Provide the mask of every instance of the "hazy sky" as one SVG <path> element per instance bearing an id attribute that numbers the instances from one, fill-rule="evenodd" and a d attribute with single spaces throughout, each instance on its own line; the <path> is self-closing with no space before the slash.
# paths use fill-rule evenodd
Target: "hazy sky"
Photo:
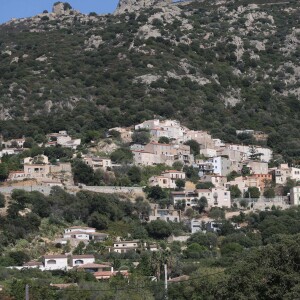
<path id="1" fill-rule="evenodd" d="M 58 0 L 0 0 L 0 23 L 6 22 L 12 18 L 30 17 L 38 14 L 45 10 L 52 11 L 52 5 Z M 83 13 L 95 12 L 99 13 L 112 13 L 115 9 L 119 0 L 67 0 L 62 2 L 66 2 L 70 3 L 73 8 Z"/>

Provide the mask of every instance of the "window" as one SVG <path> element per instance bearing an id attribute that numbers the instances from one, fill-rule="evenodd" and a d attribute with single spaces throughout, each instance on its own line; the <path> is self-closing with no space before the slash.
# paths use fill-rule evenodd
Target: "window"
<path id="1" fill-rule="evenodd" d="M 48 260 L 47 264 L 50 265 L 55 265 L 56 264 L 56 260 Z"/>

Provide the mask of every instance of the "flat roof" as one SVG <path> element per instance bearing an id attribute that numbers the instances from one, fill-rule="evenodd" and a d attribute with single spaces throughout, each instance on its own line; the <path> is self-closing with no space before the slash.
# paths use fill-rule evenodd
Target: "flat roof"
<path id="1" fill-rule="evenodd" d="M 69 258 L 65 255 L 44 255 L 43 258 L 46 259 L 66 259 Z"/>
<path id="2" fill-rule="evenodd" d="M 74 259 L 87 258 L 95 258 L 95 256 L 93 255 L 75 255 L 70 258 Z"/>

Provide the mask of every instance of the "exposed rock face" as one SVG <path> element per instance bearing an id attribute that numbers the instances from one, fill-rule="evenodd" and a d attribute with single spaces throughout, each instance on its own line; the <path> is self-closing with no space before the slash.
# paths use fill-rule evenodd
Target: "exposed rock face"
<path id="1" fill-rule="evenodd" d="M 53 5 L 53 10 L 52 8 L 53 13 L 57 14 L 58 15 L 69 14 L 70 10 L 69 7 L 65 5 L 65 3 L 60 2 L 58 3 L 57 3 Z"/>
<path id="2" fill-rule="evenodd" d="M 174 1 L 172 0 L 119 0 L 119 3 L 117 8 L 115 12 L 115 14 L 121 14 L 125 13 L 132 12 L 139 10 L 143 8 L 159 5 L 171 4 Z"/>

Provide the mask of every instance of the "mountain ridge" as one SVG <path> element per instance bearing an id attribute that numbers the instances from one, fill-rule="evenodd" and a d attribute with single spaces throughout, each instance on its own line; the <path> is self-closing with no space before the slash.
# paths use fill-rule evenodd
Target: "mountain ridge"
<path id="1" fill-rule="evenodd" d="M 285 156 L 297 159 L 300 155 L 299 131 L 299 80 L 300 72 L 299 61 L 300 45 L 298 13 L 300 9 L 295 2 L 272 5 L 260 5 L 266 1 L 211 2 L 207 1 L 201 2 L 194 1 L 141 9 L 116 15 L 84 15 L 71 9 L 67 14 L 44 13 L 32 18 L 12 21 L 0 26 L 0 49 L 1 91 L 0 106 L 1 130 L 4 136 L 16 136 L 38 132 L 42 133 L 66 129 L 76 134 L 118 126 L 127 126 L 157 115 L 176 118 L 192 128 L 209 130 L 216 136 L 229 141 L 235 141 L 235 129 L 246 128 L 260 130 L 269 134 L 268 144 L 276 149 Z"/>

